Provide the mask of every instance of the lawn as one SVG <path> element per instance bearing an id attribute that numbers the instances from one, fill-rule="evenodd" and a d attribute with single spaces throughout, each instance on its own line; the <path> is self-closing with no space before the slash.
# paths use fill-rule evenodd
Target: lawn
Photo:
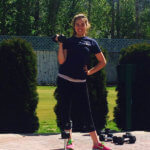
<path id="1" fill-rule="evenodd" d="M 38 89 L 37 89 L 39 96 L 39 101 L 36 112 L 39 119 L 40 126 L 38 131 L 36 132 L 41 133 L 46 133 L 55 132 L 59 132 L 59 129 L 57 128 L 56 121 L 56 116 L 54 112 L 54 107 L 56 103 L 56 101 L 54 97 L 54 92 L 56 88 L 57 87 L 51 86 L 38 86 Z M 114 117 L 113 114 L 113 110 L 116 103 L 117 92 L 115 91 L 115 87 L 107 87 L 108 93 L 107 99 L 108 101 L 108 109 L 109 109 L 107 125 L 106 127 L 108 127 L 112 129 L 118 130 L 118 129 L 113 121 L 112 121 Z"/>
<path id="2" fill-rule="evenodd" d="M 40 127 L 38 131 L 38 133 L 44 133 L 55 132 L 59 132 L 59 129 L 57 128 L 56 121 L 56 116 L 54 112 L 54 107 L 56 103 L 56 101 L 54 97 L 54 92 L 56 87 L 50 86 L 38 86 L 38 89 L 37 89 L 39 96 L 39 102 L 37 108 L 37 115 L 39 119 Z"/>
<path id="3" fill-rule="evenodd" d="M 108 108 L 109 110 L 108 114 L 109 120 L 113 120 L 114 118 L 113 114 L 113 110 L 116 105 L 117 93 L 115 89 L 115 87 L 107 87 L 108 95 L 107 94 Z"/>

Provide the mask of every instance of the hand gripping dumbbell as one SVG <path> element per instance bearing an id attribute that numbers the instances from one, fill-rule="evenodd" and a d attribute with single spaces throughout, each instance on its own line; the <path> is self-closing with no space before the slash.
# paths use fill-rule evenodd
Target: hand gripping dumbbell
<path id="1" fill-rule="evenodd" d="M 112 140 L 113 136 L 113 135 L 114 134 L 110 133 L 110 129 L 106 128 L 108 129 L 105 129 L 105 131 L 100 131 L 99 138 L 100 141 L 112 141 L 113 139 Z"/>
<path id="2" fill-rule="evenodd" d="M 121 137 L 114 136 L 113 139 L 113 143 L 120 145 L 123 145 L 125 142 L 130 143 L 130 144 L 135 143 L 136 139 L 137 138 L 130 133 L 128 131 L 126 134 Z"/>
<path id="3" fill-rule="evenodd" d="M 57 43 L 57 42 L 63 43 L 66 41 L 66 37 L 62 34 L 60 35 L 56 34 L 56 35 L 52 37 L 52 40 Z M 56 39 L 56 37 L 58 37 L 58 41 Z"/>

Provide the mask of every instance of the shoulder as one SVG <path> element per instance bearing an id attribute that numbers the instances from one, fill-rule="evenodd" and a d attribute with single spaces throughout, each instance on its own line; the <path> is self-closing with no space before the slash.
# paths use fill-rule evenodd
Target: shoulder
<path id="1" fill-rule="evenodd" d="M 98 44 L 96 40 L 97 39 L 94 39 L 90 37 L 89 37 L 84 38 L 88 41 L 89 41 L 93 44 Z"/>
<path id="2" fill-rule="evenodd" d="M 91 45 L 91 51 L 95 54 L 99 53 L 100 51 L 101 53 L 101 50 L 97 41 L 95 41 L 97 40 L 89 37 L 87 37 L 87 40 L 90 41 Z"/>
<path id="3" fill-rule="evenodd" d="M 86 41 L 89 41 L 91 46 L 94 47 L 99 47 L 99 45 L 97 41 L 95 41 L 97 40 L 89 37 L 86 37 Z"/>

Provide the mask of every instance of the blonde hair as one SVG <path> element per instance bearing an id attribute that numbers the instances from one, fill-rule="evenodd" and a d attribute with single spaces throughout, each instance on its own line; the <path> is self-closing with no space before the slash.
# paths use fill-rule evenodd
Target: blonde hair
<path id="1" fill-rule="evenodd" d="M 89 29 L 91 25 L 90 24 L 88 20 L 88 19 L 85 14 L 79 14 L 75 15 L 72 21 L 73 31 L 73 35 L 76 35 L 75 27 L 75 23 L 78 19 L 82 19 L 80 18 L 84 19 L 86 26 L 86 35 L 87 33 L 87 32 Z"/>

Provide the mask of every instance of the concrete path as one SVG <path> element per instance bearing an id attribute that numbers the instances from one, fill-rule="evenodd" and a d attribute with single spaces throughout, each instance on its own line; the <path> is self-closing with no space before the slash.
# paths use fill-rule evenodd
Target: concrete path
<path id="1" fill-rule="evenodd" d="M 25 134 L 27 135 L 19 134 L 0 134 L 0 150 L 63 150 L 64 141 L 59 137 L 61 137 L 60 134 L 43 134 L 38 135 L 34 134 Z M 126 144 L 119 146 L 121 145 L 116 145 L 110 142 L 105 142 L 105 145 L 112 148 L 112 150 L 150 150 L 150 132 L 138 131 L 134 132 L 131 133 L 136 136 L 137 140 L 135 144 Z M 89 135 L 85 133 L 73 133 L 73 137 L 75 146 L 75 150 L 92 150 L 92 143 L 91 139 Z M 117 136 L 124 134 L 125 133 L 116 133 Z"/>

